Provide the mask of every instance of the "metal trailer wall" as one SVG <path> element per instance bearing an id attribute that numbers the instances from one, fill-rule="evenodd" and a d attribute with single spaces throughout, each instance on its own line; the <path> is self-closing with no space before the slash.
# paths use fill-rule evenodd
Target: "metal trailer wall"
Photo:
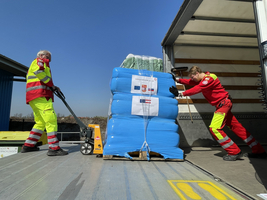
<path id="1" fill-rule="evenodd" d="M 263 99 L 261 86 L 267 83 L 261 84 L 261 78 L 258 74 L 261 68 L 258 40 L 256 28 L 257 23 L 254 16 L 253 1 L 202 0 L 185 0 L 179 10 L 162 43 L 163 49 L 164 71 L 169 72 L 173 67 L 197 65 L 205 71 L 209 71 L 217 74 L 223 86 L 226 86 L 228 91 L 235 101 L 232 111 L 247 130 L 261 143 L 267 143 L 267 135 L 265 134 L 267 127 L 266 119 L 267 115 L 264 111 Z M 218 145 L 209 132 L 209 125 L 213 115 L 215 108 L 204 101 L 203 95 L 199 94 L 190 97 L 190 109 L 193 114 L 193 123 L 191 123 L 187 105 L 185 99 L 179 99 L 179 114 L 177 120 L 179 125 L 180 143 L 180 147 L 207 146 Z M 237 144 L 246 144 L 226 127 L 224 130 Z"/>
<path id="2" fill-rule="evenodd" d="M 261 93 L 264 100 L 265 109 L 267 110 L 267 1 L 260 1 L 258 0 L 253 2 L 255 19 L 256 21 L 256 27 L 258 39 L 259 52 L 260 56 L 261 70 L 262 93 Z"/>
<path id="3" fill-rule="evenodd" d="M 10 73 L 6 71 L 0 69 L 0 120 L 0 131 L 8 131 L 9 129 L 9 122 L 11 105 L 11 101 L 13 84 L 13 74 Z"/>

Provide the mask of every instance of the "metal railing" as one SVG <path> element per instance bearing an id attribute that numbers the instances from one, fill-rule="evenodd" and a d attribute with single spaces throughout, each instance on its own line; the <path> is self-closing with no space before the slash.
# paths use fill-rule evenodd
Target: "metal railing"
<path id="1" fill-rule="evenodd" d="M 80 136 L 80 132 L 57 132 L 57 134 L 60 134 L 60 141 L 63 141 L 63 134 L 79 134 Z M 84 143 L 84 141 L 74 141 L 77 143 Z M 64 143 L 67 142 L 65 143 L 70 142 L 75 142 L 73 141 L 64 141 Z"/>

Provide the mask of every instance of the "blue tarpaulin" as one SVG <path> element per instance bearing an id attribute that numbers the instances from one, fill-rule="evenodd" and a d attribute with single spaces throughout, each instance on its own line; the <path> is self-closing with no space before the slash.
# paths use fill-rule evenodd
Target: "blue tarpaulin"
<path id="1" fill-rule="evenodd" d="M 109 155 L 126 157 L 131 158 L 129 154 L 131 152 L 142 151 L 147 151 L 147 156 L 149 160 L 149 152 L 155 152 L 161 154 L 166 159 L 183 159 L 183 152 L 179 147 L 179 142 L 178 125 L 174 122 L 178 114 L 178 101 L 173 98 L 173 94 L 169 92 L 169 87 L 176 85 L 172 78 L 172 74 L 145 70 L 130 69 L 118 67 L 113 69 L 112 79 L 110 85 L 112 94 L 111 111 L 110 117 L 107 128 L 107 135 L 104 148 L 103 155 Z M 150 84 L 150 79 L 156 83 L 157 85 Z M 145 77 L 145 81 L 143 81 L 142 77 Z M 136 92 L 136 90 L 140 89 L 140 92 Z M 135 82 L 132 80 L 134 79 L 133 74 L 135 77 Z M 139 79 L 140 75 L 140 83 L 138 83 Z"/>

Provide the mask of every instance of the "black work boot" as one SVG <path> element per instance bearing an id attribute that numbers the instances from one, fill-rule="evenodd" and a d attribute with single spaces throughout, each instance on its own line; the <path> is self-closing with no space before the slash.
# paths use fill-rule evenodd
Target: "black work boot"
<path id="1" fill-rule="evenodd" d="M 267 158 L 267 153 L 265 152 L 261 153 L 245 153 L 244 156 L 250 158 L 261 158 L 262 159 Z"/>
<path id="2" fill-rule="evenodd" d="M 62 149 L 61 148 L 57 150 L 54 150 L 49 148 L 48 152 L 47 153 L 48 156 L 63 156 L 68 154 L 68 151 L 65 151 Z"/>
<path id="3" fill-rule="evenodd" d="M 23 145 L 21 151 L 21 153 L 25 153 L 35 151 L 39 151 L 40 150 L 39 147 L 35 146 L 34 147 L 30 147 Z"/>
<path id="4" fill-rule="evenodd" d="M 243 157 L 241 150 L 239 153 L 235 155 L 231 155 L 227 154 L 228 155 L 223 156 L 223 160 L 228 161 L 235 161 L 241 158 L 242 157 Z"/>

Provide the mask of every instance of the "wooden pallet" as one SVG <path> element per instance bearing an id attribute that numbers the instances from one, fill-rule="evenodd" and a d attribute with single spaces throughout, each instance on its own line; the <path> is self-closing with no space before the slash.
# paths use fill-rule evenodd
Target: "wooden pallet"
<path id="1" fill-rule="evenodd" d="M 145 151 L 140 151 L 142 152 L 135 151 L 137 152 L 130 152 L 129 154 L 132 158 L 132 159 L 124 157 L 117 156 L 111 155 L 103 155 L 103 159 L 106 160 L 132 160 L 147 161 L 147 152 Z M 180 161 L 184 161 L 184 159 L 164 159 L 164 157 L 160 154 L 155 152 L 151 152 L 149 153 L 150 157 L 150 161 Z"/>

